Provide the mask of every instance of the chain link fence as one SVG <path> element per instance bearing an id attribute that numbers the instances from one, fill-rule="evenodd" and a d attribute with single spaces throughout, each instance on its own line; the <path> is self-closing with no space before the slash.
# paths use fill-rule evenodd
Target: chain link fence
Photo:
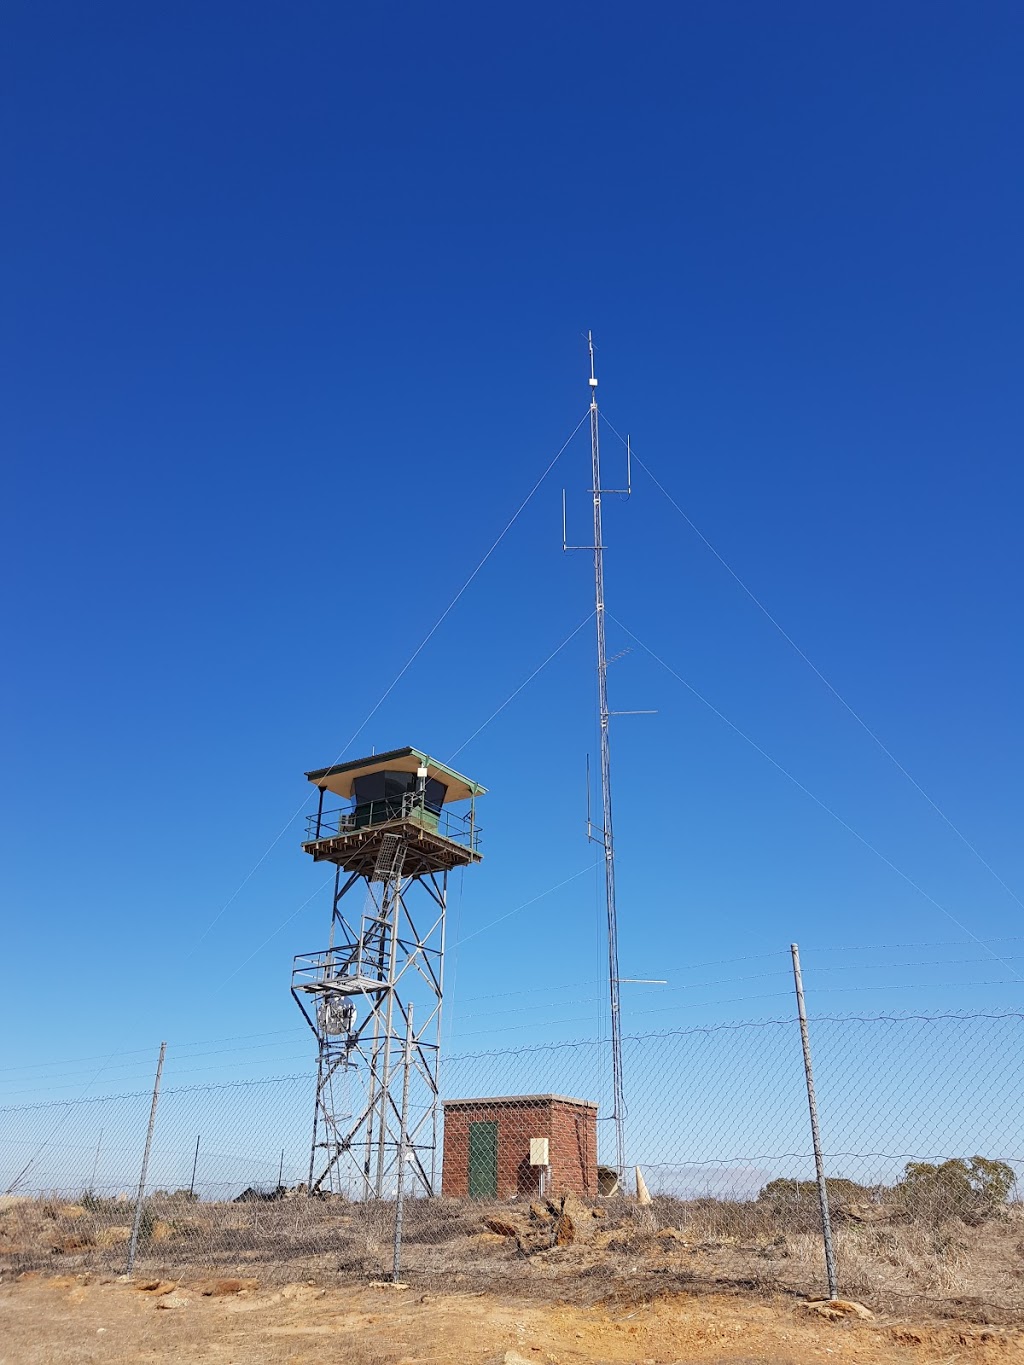
<path id="1" fill-rule="evenodd" d="M 609 1043 L 591 1040 L 447 1057 L 443 1067 L 443 1175 L 434 1196 L 404 1199 L 401 1274 L 414 1281 L 585 1298 L 644 1296 L 673 1289 L 754 1289 L 822 1297 L 828 1292 L 799 1025 L 791 1018 L 638 1035 L 624 1038 L 627 1171 L 615 1189 Z M 1018 1180 L 1024 1170 L 1024 1013 L 1006 1012 L 811 1018 L 810 1031 L 839 1293 L 888 1312 L 918 1309 L 994 1322 L 1024 1321 L 1024 1213 Z M 165 1088 L 159 1098 L 139 1227 L 136 1271 L 171 1277 L 207 1275 L 330 1282 L 384 1277 L 394 1268 L 396 1200 L 361 1197 L 360 1184 L 340 1166 L 331 1193 L 308 1195 L 315 1075 L 308 1073 L 231 1084 Z M 126 1265 L 152 1101 L 149 1091 L 0 1109 L 0 1266 L 122 1272 Z"/>

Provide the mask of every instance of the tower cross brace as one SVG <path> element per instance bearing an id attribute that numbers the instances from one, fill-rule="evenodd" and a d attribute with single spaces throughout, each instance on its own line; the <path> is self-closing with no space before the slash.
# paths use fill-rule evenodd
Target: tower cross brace
<path id="1" fill-rule="evenodd" d="M 336 868 L 328 947 L 293 959 L 292 993 L 318 1042 L 317 1076 L 309 1168 L 309 1192 L 338 1192 L 358 1198 L 385 1198 L 395 1189 L 403 1150 L 409 1182 L 428 1195 L 436 1193 L 439 1177 L 440 1071 L 447 888 L 450 871 L 480 861 L 474 800 L 486 790 L 416 749 L 401 749 L 306 774 L 319 787 L 319 802 L 302 847 L 317 861 L 330 861 Z M 346 798 L 347 805 L 325 811 L 325 792 Z M 469 801 L 468 814 L 448 811 L 449 803 Z M 416 1024 L 409 1034 L 410 1009 Z"/>

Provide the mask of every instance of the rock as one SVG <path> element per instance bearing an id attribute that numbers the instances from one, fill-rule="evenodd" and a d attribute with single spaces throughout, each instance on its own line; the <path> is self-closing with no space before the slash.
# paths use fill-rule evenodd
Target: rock
<path id="1" fill-rule="evenodd" d="M 531 1203 L 529 1211 L 531 1219 L 545 1223 L 551 1223 L 554 1217 L 548 1205 L 536 1203 Z"/>
<path id="2" fill-rule="evenodd" d="M 502 1357 L 502 1365 L 534 1365 L 530 1358 L 524 1356 L 514 1350 L 507 1350 Z"/>
<path id="3" fill-rule="evenodd" d="M 379 1289 L 387 1289 L 401 1291 L 408 1290 L 410 1286 L 407 1282 L 396 1281 L 392 1280 L 379 1280 L 370 1282 L 369 1287 Z"/>
<path id="4" fill-rule="evenodd" d="M 113 1225 L 102 1229 L 96 1234 L 96 1245 L 102 1248 L 110 1248 L 128 1242 L 131 1237 L 131 1227 L 124 1225 Z"/>
<path id="5" fill-rule="evenodd" d="M 156 1279 L 141 1281 L 134 1286 L 139 1291 L 153 1294 L 157 1298 L 174 1292 L 178 1286 L 175 1282 Z"/>
<path id="6" fill-rule="evenodd" d="M 592 1240 L 596 1230 L 593 1212 L 576 1195 L 568 1195 L 563 1199 L 555 1228 L 555 1241 L 557 1245 L 565 1245 L 576 1242 L 588 1242 Z"/>
<path id="7" fill-rule="evenodd" d="M 562 1213 L 557 1220 L 555 1226 L 555 1245 L 560 1246 L 570 1245 L 576 1241 L 576 1226 L 572 1218 L 568 1215 Z"/>
<path id="8" fill-rule="evenodd" d="M 182 1309 L 186 1307 L 190 1301 L 182 1296 L 177 1294 L 170 1294 L 157 1300 L 156 1307 L 159 1310 L 171 1310 Z"/>
<path id="9" fill-rule="evenodd" d="M 858 1302 L 839 1299 L 829 1300 L 811 1301 L 804 1305 L 807 1311 L 814 1312 L 832 1321 L 837 1321 L 852 1318 L 867 1321 L 873 1321 L 874 1317 L 870 1310 Z"/>
<path id="10" fill-rule="evenodd" d="M 280 1187 L 271 1191 L 257 1187 L 249 1187 L 234 1198 L 233 1203 L 259 1203 L 274 1202 L 282 1197 L 283 1191 Z"/>
<path id="11" fill-rule="evenodd" d="M 664 1241 L 678 1242 L 684 1245 L 688 1245 L 688 1240 L 684 1234 L 674 1227 L 663 1227 L 656 1233 L 656 1237 Z"/>
<path id="12" fill-rule="evenodd" d="M 203 1297 L 221 1297 L 234 1295 L 257 1288 L 259 1283 L 255 1280 L 229 1279 L 210 1281 L 199 1287 Z"/>
<path id="13" fill-rule="evenodd" d="M 621 1245 L 621 1232 L 617 1229 L 600 1229 L 594 1239 L 593 1245 L 595 1249 L 602 1250 L 615 1249 Z"/>
<path id="14" fill-rule="evenodd" d="M 489 1231 L 506 1238 L 520 1238 L 528 1229 L 518 1220 L 514 1221 L 507 1217 L 488 1216 L 483 1219 L 484 1226 Z"/>

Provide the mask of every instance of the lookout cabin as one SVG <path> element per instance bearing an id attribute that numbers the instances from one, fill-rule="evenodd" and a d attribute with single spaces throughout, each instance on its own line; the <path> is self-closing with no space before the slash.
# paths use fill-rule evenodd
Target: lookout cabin
<path id="1" fill-rule="evenodd" d="M 309 818 L 303 848 L 317 861 L 329 861 L 356 875 L 376 867 L 384 835 L 397 836 L 405 846 L 404 875 L 442 873 L 481 861 L 475 799 L 487 789 L 420 751 L 409 746 L 307 773 L 306 778 L 318 788 L 318 810 Z M 329 804 L 331 797 L 340 798 L 341 804 Z"/>

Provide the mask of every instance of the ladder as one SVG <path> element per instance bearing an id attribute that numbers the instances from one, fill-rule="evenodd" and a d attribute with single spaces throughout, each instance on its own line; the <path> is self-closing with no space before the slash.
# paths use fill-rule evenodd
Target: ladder
<path id="1" fill-rule="evenodd" d="M 395 834 L 383 834 L 373 871 L 367 880 L 371 881 L 393 882 L 400 877 L 406 854 L 406 844 L 402 838 Z"/>

